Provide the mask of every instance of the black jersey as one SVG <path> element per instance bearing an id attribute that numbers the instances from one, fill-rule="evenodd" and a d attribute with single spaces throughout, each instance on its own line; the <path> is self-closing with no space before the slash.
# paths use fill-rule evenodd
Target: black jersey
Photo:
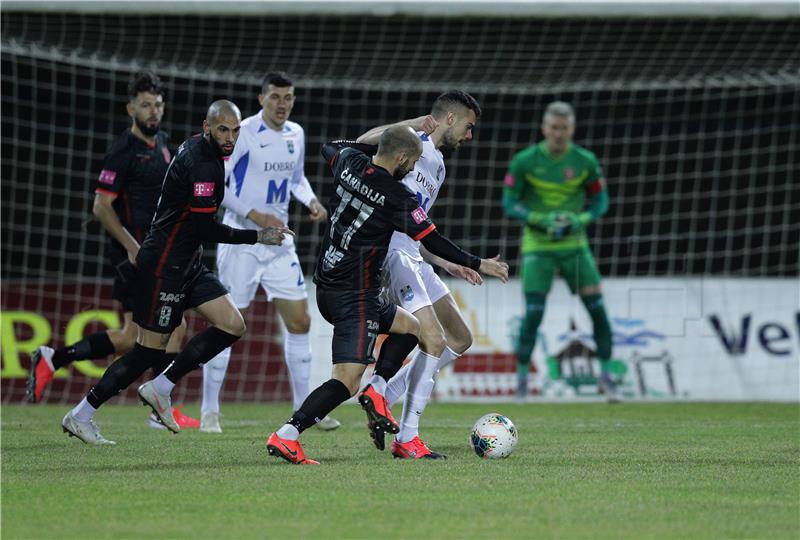
<path id="1" fill-rule="evenodd" d="M 168 275 L 178 276 L 187 274 L 194 265 L 199 264 L 203 241 L 213 241 L 229 243 L 256 243 L 257 231 L 247 231 L 230 228 L 217 222 L 216 213 L 224 195 L 224 161 L 206 138 L 199 134 L 186 140 L 179 148 L 167 171 L 149 233 L 142 245 L 138 259 L 157 276 Z"/>
<path id="2" fill-rule="evenodd" d="M 155 212 L 164 177 L 171 159 L 169 148 L 169 136 L 162 130 L 155 135 L 155 145 L 150 145 L 126 129 L 114 142 L 104 159 L 103 167 L 96 183 L 95 192 L 108 194 L 114 197 L 113 207 L 121 223 L 140 244 L 144 240 Z M 108 234 L 111 259 L 127 257 L 126 251 L 120 243 Z"/>
<path id="3" fill-rule="evenodd" d="M 369 156 L 354 148 L 344 146 L 340 143 L 328 143 L 322 150 L 331 168 L 334 179 L 335 191 L 329 204 L 330 218 L 320 251 L 313 281 L 319 285 L 344 290 L 376 289 L 380 287 L 380 273 L 392 234 L 396 230 L 406 233 L 415 240 L 421 240 L 436 228 L 419 204 L 415 196 L 404 185 L 382 168 L 373 164 Z"/>

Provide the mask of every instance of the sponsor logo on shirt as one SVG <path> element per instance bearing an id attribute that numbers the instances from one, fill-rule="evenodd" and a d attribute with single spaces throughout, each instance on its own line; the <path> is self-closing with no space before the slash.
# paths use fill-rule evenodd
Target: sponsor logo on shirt
<path id="1" fill-rule="evenodd" d="M 420 207 L 421 208 L 417 208 L 411 212 L 411 216 L 415 223 L 419 224 L 427 220 L 427 216 L 424 210 Z"/>
<path id="2" fill-rule="evenodd" d="M 176 293 L 171 293 L 159 292 L 159 299 L 161 302 L 172 303 L 176 303 L 181 302 L 185 298 L 185 294 L 181 293 L 175 294 Z"/>
<path id="3" fill-rule="evenodd" d="M 264 172 L 279 171 L 293 171 L 297 163 L 293 161 L 291 162 L 265 162 L 264 167 Z"/>
<path id="4" fill-rule="evenodd" d="M 193 192 L 195 197 L 200 197 L 213 196 L 215 184 L 212 182 L 195 182 Z"/>
<path id="5" fill-rule="evenodd" d="M 99 182 L 104 184 L 113 185 L 117 174 L 114 170 L 103 169 L 99 176 Z"/>
<path id="6" fill-rule="evenodd" d="M 416 182 L 422 187 L 422 189 L 426 190 L 430 196 L 435 197 L 438 190 L 438 186 L 425 177 L 421 172 L 417 172 Z"/>

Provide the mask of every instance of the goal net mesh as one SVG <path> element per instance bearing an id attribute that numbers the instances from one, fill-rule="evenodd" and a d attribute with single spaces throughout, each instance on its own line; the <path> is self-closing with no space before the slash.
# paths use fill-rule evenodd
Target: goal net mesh
<path id="1" fill-rule="evenodd" d="M 692 276 L 797 277 L 800 237 L 800 191 L 796 187 L 800 163 L 800 20 L 653 18 L 577 19 L 342 16 L 240 17 L 90 15 L 7 12 L 2 13 L 2 217 L 3 402 L 21 401 L 30 350 L 43 342 L 58 346 L 114 323 L 116 305 L 110 301 L 110 271 L 105 264 L 103 231 L 91 218 L 92 186 L 110 143 L 130 122 L 124 110 L 126 85 L 132 72 L 144 68 L 157 72 L 168 85 L 165 125 L 175 145 L 199 129 L 206 107 L 213 99 L 230 98 L 248 115 L 256 112 L 258 87 L 264 72 L 279 68 L 294 77 L 298 99 L 291 118 L 305 127 L 307 142 L 306 174 L 324 201 L 331 190 L 318 149 L 328 139 L 357 136 L 373 126 L 425 114 L 438 93 L 454 87 L 471 92 L 484 110 L 471 140 L 448 160 L 448 180 L 431 214 L 442 231 L 469 250 L 489 256 L 501 252 L 517 275 L 521 228 L 503 217 L 500 205 L 503 176 L 511 156 L 537 139 L 541 111 L 554 98 L 572 102 L 577 112 L 576 142 L 596 152 L 609 181 L 611 209 L 591 230 L 591 244 L 603 277 L 688 275 Z M 236 346 L 222 400 L 288 400 L 290 392 L 282 357 L 280 324 L 262 296 L 247 321 L 252 332 Z M 298 234 L 298 252 L 307 275 L 313 271 L 321 231 L 295 203 L 290 224 Z M 57 379 L 49 395 L 50 401 L 72 402 L 95 382 L 86 363 Z M 514 368 L 511 353 L 469 355 L 463 362 L 479 373 L 487 361 L 510 373 Z M 177 401 L 199 398 L 198 372 L 180 384 Z M 214 247 L 208 246 L 208 264 L 213 265 Z M 495 394 L 511 391 L 500 383 Z M 192 318 L 193 332 L 202 324 Z"/>

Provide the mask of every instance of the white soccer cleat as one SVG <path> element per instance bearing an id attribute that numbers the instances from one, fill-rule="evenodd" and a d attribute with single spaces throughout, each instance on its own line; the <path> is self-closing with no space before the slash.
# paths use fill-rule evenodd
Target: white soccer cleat
<path id="1" fill-rule="evenodd" d="M 170 396 L 161 394 L 156 391 L 151 380 L 141 385 L 138 389 L 138 394 L 142 403 L 150 407 L 155 415 L 164 426 L 174 433 L 180 433 L 180 428 L 173 416 Z"/>
<path id="2" fill-rule="evenodd" d="M 622 398 L 618 386 L 608 373 L 602 373 L 598 378 L 598 391 L 606 396 L 606 402 L 610 404 L 622 403 Z"/>
<path id="3" fill-rule="evenodd" d="M 341 422 L 329 416 L 326 416 L 316 424 L 317 428 L 324 431 L 331 431 L 336 429 L 341 426 Z"/>
<path id="4" fill-rule="evenodd" d="M 86 422 L 80 421 L 69 413 L 62 419 L 62 427 L 64 432 L 69 434 L 70 437 L 75 437 L 87 444 L 100 446 L 105 445 L 116 445 L 116 443 L 105 438 L 100 434 L 99 429 L 93 419 Z"/>
<path id="5" fill-rule="evenodd" d="M 220 414 L 216 412 L 206 412 L 201 415 L 200 427 L 199 430 L 206 433 L 222 433 L 219 421 Z"/>
<path id="6" fill-rule="evenodd" d="M 148 418 L 147 423 L 150 428 L 157 429 L 167 429 L 158 419 L 158 418 L 155 414 L 151 412 Z"/>

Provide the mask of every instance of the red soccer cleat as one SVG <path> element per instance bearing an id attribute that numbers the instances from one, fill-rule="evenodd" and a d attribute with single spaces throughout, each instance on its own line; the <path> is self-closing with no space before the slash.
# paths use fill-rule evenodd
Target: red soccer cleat
<path id="1" fill-rule="evenodd" d="M 46 346 L 41 346 L 32 353 L 31 360 L 31 365 L 28 378 L 26 392 L 28 401 L 35 404 L 41 400 L 44 389 L 53 379 L 55 370 L 52 361 L 54 350 Z"/>
<path id="2" fill-rule="evenodd" d="M 173 416 L 176 422 L 181 429 L 198 429 L 200 426 L 200 421 L 197 419 L 188 416 L 182 413 L 179 407 L 173 407 L 172 412 L 173 412 Z"/>
<path id="3" fill-rule="evenodd" d="M 399 425 L 393 417 L 390 409 L 385 397 L 376 392 L 371 385 L 367 385 L 358 397 L 359 402 L 366 413 L 368 418 L 368 426 L 373 434 L 377 426 L 385 432 L 394 433 L 399 433 Z"/>
<path id="4" fill-rule="evenodd" d="M 306 458 L 300 442 L 295 440 L 284 439 L 278 436 L 276 432 L 273 432 L 266 442 L 267 448 L 270 455 L 280 457 L 293 464 L 304 465 L 316 465 L 320 462 Z"/>
<path id="5" fill-rule="evenodd" d="M 417 436 L 410 441 L 405 443 L 400 443 L 395 439 L 392 444 L 391 452 L 395 458 L 410 459 L 446 459 L 446 456 L 430 450 L 420 438 Z"/>

